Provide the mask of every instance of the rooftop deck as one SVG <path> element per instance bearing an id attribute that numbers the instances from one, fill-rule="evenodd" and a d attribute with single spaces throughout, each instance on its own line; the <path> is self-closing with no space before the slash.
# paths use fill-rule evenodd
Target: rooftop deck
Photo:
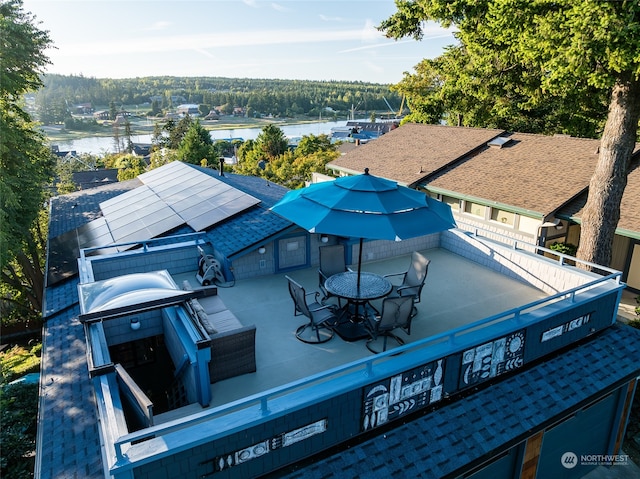
<path id="1" fill-rule="evenodd" d="M 290 463 L 308 455 L 307 444 L 319 451 L 378 427 L 413 410 L 447 403 L 465 390 L 531 364 L 553 352 L 611 326 L 623 287 L 619 272 L 611 270 L 606 277 L 566 265 L 564 257 L 549 259 L 515 245 L 501 244 L 460 230 L 441 234 L 435 247 L 417 248 L 431 261 L 418 312 L 401 353 L 371 354 L 364 341 L 345 342 L 338 336 L 318 346 L 297 341 L 294 330 L 307 319 L 295 314 L 284 273 L 238 281 L 230 287 L 217 287 L 217 295 L 244 327 L 255 326 L 256 371 L 209 384 L 210 368 L 223 367 L 224 360 L 209 362 L 209 338 L 204 342 L 189 314 L 151 320 L 133 332 L 146 336 L 164 334 L 165 340 L 186 387 L 195 388 L 198 399 L 187 406 L 153 414 L 153 424 L 133 431 L 126 425 L 115 373 L 105 348 L 105 334 L 133 334 L 127 317 L 111 322 L 85 314 L 89 365 L 97 398 L 102 436 L 106 446 L 104 461 L 115 478 L 134 470 L 142 477 L 153 477 L 168 459 L 175 470 L 192 469 L 200 476 L 225 471 L 220 477 L 231 477 L 246 460 L 274 451 L 266 460 L 276 457 L 279 465 Z M 193 289 L 199 288 L 193 268 L 197 242 L 185 241 L 169 245 L 146 246 L 139 250 L 86 260 L 81 271 L 88 283 L 135 272 L 153 272 L 170 265 L 174 282 L 181 285 L 187 280 Z M 410 262 L 408 253 L 363 263 L 363 271 L 381 274 L 404 272 Z M 309 291 L 318 290 L 317 267 L 286 271 Z M 372 399 L 383 390 L 390 404 Z M 263 471 L 260 458 L 246 467 Z M 164 307 L 163 313 L 187 310 Z M 254 437 L 271 438 L 255 445 Z M 145 312 L 146 302 L 135 308 Z M 490 371 L 484 365 L 490 357 Z"/>
<path id="2" fill-rule="evenodd" d="M 212 384 L 212 406 L 219 406 L 372 355 L 365 346 L 365 340 L 346 342 L 336 335 L 330 342 L 317 345 L 303 343 L 295 338 L 295 329 L 306 321 L 306 317 L 293 315 L 293 303 L 287 290 L 287 280 L 283 274 L 240 281 L 230 288 L 218 288 L 218 295 L 244 325 L 256 324 L 256 352 L 257 372 L 243 375 Z M 398 333 L 408 344 L 526 304 L 547 296 L 544 292 L 522 282 L 515 280 L 444 249 L 437 248 L 422 251 L 431 261 L 417 316 L 413 319 L 411 334 Z M 363 271 L 385 274 L 405 271 L 409 263 L 409 255 L 402 255 L 392 259 L 363 263 Z M 306 288 L 307 292 L 318 290 L 317 266 L 287 273 Z M 155 416 L 156 424 L 203 409 L 195 404 Z M 186 278 L 196 287 L 195 272 L 175 276 L 176 283 L 181 284 Z M 396 345 L 390 341 L 389 347 Z"/>

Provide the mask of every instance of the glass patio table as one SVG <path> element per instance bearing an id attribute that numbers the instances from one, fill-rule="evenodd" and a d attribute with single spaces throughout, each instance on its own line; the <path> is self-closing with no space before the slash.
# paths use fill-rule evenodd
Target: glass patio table
<path id="1" fill-rule="evenodd" d="M 391 292 L 392 286 L 390 282 L 380 275 L 367 272 L 360 272 L 360 284 L 358 288 L 358 272 L 348 271 L 333 275 L 326 280 L 325 287 L 328 292 L 347 301 L 340 314 L 338 323 L 333 327 L 336 332 L 344 341 L 355 341 L 369 337 L 364 321 L 366 316 L 376 309 L 369 305 L 369 301 L 385 297 Z"/>

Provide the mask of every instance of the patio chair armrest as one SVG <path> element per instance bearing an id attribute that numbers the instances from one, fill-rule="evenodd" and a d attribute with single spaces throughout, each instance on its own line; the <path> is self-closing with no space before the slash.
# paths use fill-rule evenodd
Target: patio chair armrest
<path id="1" fill-rule="evenodd" d="M 318 299 L 320 295 L 320 292 L 316 291 L 312 291 L 314 292 L 309 292 L 305 294 L 306 299 L 307 298 L 313 296 L 315 302 L 321 303 Z"/>
<path id="2" fill-rule="evenodd" d="M 320 305 L 321 306 L 313 308 L 309 307 L 309 311 L 311 312 L 315 312 L 327 309 L 331 309 L 332 310 L 336 309 L 336 306 L 332 304 L 325 304 L 318 302 L 316 303 Z"/>
<path id="3" fill-rule="evenodd" d="M 400 273 L 394 273 L 382 275 L 384 276 L 382 277 L 386 279 L 390 278 L 403 276 L 407 273 L 403 272 L 398 272 Z"/>

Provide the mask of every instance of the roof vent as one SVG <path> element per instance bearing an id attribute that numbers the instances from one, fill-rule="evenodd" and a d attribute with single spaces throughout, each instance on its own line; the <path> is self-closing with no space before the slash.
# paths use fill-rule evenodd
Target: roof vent
<path id="1" fill-rule="evenodd" d="M 487 143 L 488 146 L 493 147 L 501 148 L 511 141 L 511 138 L 498 136 Z"/>

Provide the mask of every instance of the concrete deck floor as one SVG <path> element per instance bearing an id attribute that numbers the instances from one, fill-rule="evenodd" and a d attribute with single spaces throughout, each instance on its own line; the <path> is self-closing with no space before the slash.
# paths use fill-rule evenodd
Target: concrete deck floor
<path id="1" fill-rule="evenodd" d="M 218 287 L 218 294 L 243 325 L 256 324 L 256 352 L 257 372 L 236 377 L 212 384 L 212 406 L 218 406 L 372 355 L 366 347 L 366 341 L 346 342 L 337 335 L 326 343 L 315 345 L 300 342 L 295 336 L 295 329 L 306 322 L 305 316 L 294 316 L 294 307 L 288 292 L 287 281 L 284 273 L 258 278 L 238 281 L 230 288 Z M 412 323 L 411 335 L 407 336 L 403 331 L 397 333 L 408 343 L 449 330 L 545 297 L 545 293 L 443 249 L 430 249 L 422 252 L 431 262 L 420 302 L 417 306 L 418 312 Z M 362 270 L 382 274 L 406 271 L 410 261 L 410 255 L 403 255 L 392 259 L 363 263 Z M 318 290 L 317 266 L 285 273 L 302 284 L 308 292 Z M 202 410 L 198 405 L 191 405 L 156 416 L 156 424 L 187 414 Z M 195 287 L 195 271 L 192 278 L 185 274 L 175 278 L 178 285 L 187 277 Z M 389 342 L 389 347 L 395 346 L 395 342 Z M 373 303 L 379 308 L 379 301 Z"/>

